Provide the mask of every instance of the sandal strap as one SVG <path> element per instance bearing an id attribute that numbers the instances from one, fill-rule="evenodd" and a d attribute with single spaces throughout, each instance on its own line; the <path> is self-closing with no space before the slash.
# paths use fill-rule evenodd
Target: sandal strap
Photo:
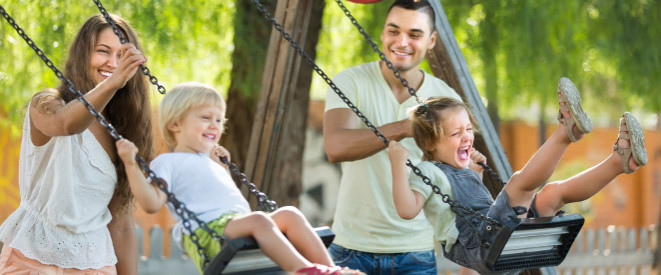
<path id="1" fill-rule="evenodd" d="M 557 121 L 558 119 L 559 123 L 564 125 L 567 130 L 568 134 L 569 137 L 572 142 L 576 142 L 578 140 L 577 139 L 574 134 L 573 129 L 575 122 L 573 118 L 572 117 L 564 118 L 560 112 L 558 112 Z"/>
<path id="2" fill-rule="evenodd" d="M 631 148 L 623 148 L 619 146 L 616 142 L 613 146 L 613 151 L 617 152 L 621 157 L 622 161 L 623 171 L 627 174 L 633 173 L 629 167 L 628 162 L 629 164 L 629 158 L 631 157 L 632 153 Z"/>
<path id="3" fill-rule="evenodd" d="M 621 139 L 626 139 L 630 141 L 631 140 L 631 136 L 628 132 L 624 133 L 623 132 L 619 132 L 618 137 L 618 139 L 623 138 Z"/>

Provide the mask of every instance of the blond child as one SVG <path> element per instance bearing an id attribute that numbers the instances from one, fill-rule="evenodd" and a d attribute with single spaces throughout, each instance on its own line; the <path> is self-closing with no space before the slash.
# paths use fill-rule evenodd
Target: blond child
<path id="1" fill-rule="evenodd" d="M 172 193 L 212 229 L 230 239 L 252 236 L 258 243 L 262 251 L 286 272 L 300 274 L 359 274 L 358 272 L 338 267 L 334 265 L 322 242 L 300 211 L 293 207 L 283 207 L 269 214 L 261 212 L 251 212 L 248 203 L 229 174 L 227 166 L 220 161 L 221 156 L 229 159 L 229 153 L 217 144 L 223 132 L 226 106 L 224 101 L 215 89 L 207 85 L 191 82 L 177 85 L 163 98 L 159 110 L 159 119 L 160 127 L 168 147 L 172 152 L 159 155 L 151 163 L 150 167 L 167 185 L 168 190 Z M 146 178 L 135 160 L 137 149 L 130 141 L 123 139 L 116 142 L 119 156 L 125 164 L 131 190 L 139 204 L 147 213 L 155 213 L 166 203 L 166 194 Z M 189 236 L 183 232 L 181 217 L 174 215 L 178 222 L 173 231 L 175 241 L 183 241 L 183 246 L 194 261 L 199 271 L 203 273 L 202 260 Z M 194 227 L 195 232 L 200 238 L 199 242 L 204 248 L 207 257 L 211 259 L 220 252 L 220 243 L 212 238 L 209 233 L 201 228 Z M 170 212 L 175 210 L 168 204 Z"/>
<path id="2" fill-rule="evenodd" d="M 450 195 L 461 204 L 503 223 L 525 217 L 527 211 L 521 211 L 523 207 L 529 208 L 528 217 L 554 216 L 564 204 L 586 200 L 594 195 L 621 173 L 631 173 L 647 163 L 647 158 L 641 126 L 628 111 L 621 118 L 618 138 L 613 147 L 614 152 L 602 162 L 568 179 L 544 184 L 552 174 L 565 150 L 571 143 L 579 140 L 592 129 L 591 121 L 582 109 L 580 95 L 569 79 L 563 78 L 559 81 L 558 96 L 560 108 L 558 118 L 560 125 L 521 170 L 515 173 L 494 201 L 481 181 L 483 168 L 475 162 L 486 162 L 486 158 L 473 148 L 475 120 L 469 109 L 464 103 L 450 98 L 440 97 L 430 98 L 410 115 L 416 144 L 423 150 L 423 161 L 416 166 L 443 192 Z M 414 218 L 423 208 L 427 218 L 433 226 L 436 238 L 442 244 L 444 253 L 448 259 L 481 273 L 491 273 L 482 264 L 480 238 L 472 235 L 468 227 L 478 228 L 480 236 L 489 239 L 493 235 L 478 224 L 468 225 L 480 219 L 456 219 L 456 214 L 449 210 L 448 204 L 442 202 L 441 197 L 433 193 L 431 187 L 423 183 L 417 175 L 408 176 L 405 164 L 408 151 L 396 142 L 391 141 L 388 152 L 393 173 L 393 196 L 399 216 L 406 219 Z"/>

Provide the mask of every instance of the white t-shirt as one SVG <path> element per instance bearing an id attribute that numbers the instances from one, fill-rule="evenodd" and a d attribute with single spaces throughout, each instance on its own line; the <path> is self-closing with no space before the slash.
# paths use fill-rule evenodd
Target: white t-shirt
<path id="1" fill-rule="evenodd" d="M 108 205 L 113 195 L 117 180 L 116 171 L 114 165 L 101 145 L 89 130 L 70 136 L 53 137 L 43 146 L 33 146 L 30 135 L 29 111 L 24 123 L 19 164 L 19 187 L 21 198 L 20 205 L 4 222 L 0 228 L 0 239 L 5 245 L 17 249 L 27 257 L 49 265 L 55 265 L 63 268 L 94 269 L 117 264 L 112 241 L 107 225 L 112 218 Z"/>
<path id="2" fill-rule="evenodd" d="M 187 209 L 195 213 L 199 219 L 207 223 L 214 220 L 227 213 L 250 213 L 250 206 L 225 168 L 205 155 L 198 153 L 173 152 L 161 154 L 151 162 L 150 167 L 158 177 L 163 179 L 168 184 L 168 191 L 172 192 L 179 201 L 185 204 Z M 177 243 L 181 243 L 183 233 L 190 234 L 183 227 L 182 220 L 170 203 L 167 204 L 168 209 L 178 222 L 173 229 L 172 236 Z M 192 231 L 198 227 L 197 223 L 191 221 Z"/>
<path id="3" fill-rule="evenodd" d="M 392 193 L 392 177 L 390 161 L 385 149 L 365 159 L 342 163 L 342 175 L 333 225 L 333 230 L 336 235 L 334 243 L 350 249 L 375 253 L 394 253 L 429 250 L 434 248 L 432 228 L 422 213 L 412 220 L 405 220 L 399 217 L 394 205 Z M 333 81 L 347 97 L 366 117 L 375 127 L 408 118 L 407 109 L 417 105 L 414 97 L 409 98 L 400 105 L 384 79 L 379 66 L 379 60 L 348 68 L 334 77 Z M 423 82 L 417 93 L 421 100 L 433 96 L 449 96 L 461 100 L 454 90 L 441 80 L 425 72 Z M 409 151 L 409 159 L 414 163 L 418 163 L 423 155 L 412 138 L 406 138 L 399 142 Z M 326 111 L 338 108 L 348 108 L 347 104 L 329 87 L 326 97 Z M 356 128 L 361 129 L 367 128 L 361 120 L 356 117 Z"/>

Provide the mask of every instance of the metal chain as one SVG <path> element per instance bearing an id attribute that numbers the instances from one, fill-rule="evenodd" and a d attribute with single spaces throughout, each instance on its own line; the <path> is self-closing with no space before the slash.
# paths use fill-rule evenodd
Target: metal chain
<path id="1" fill-rule="evenodd" d="M 129 42 L 124 36 L 114 21 L 110 16 L 99 0 L 93 0 L 99 10 L 102 14 L 106 20 L 108 22 L 112 25 L 112 29 L 115 34 L 119 37 L 121 44 L 125 44 Z M 165 94 L 166 90 L 164 86 L 160 85 L 157 78 L 151 74 L 149 69 L 143 64 L 139 66 L 144 75 L 148 76 L 151 83 L 156 86 L 159 93 L 161 94 Z"/>
<path id="2" fill-rule="evenodd" d="M 279 31 L 284 39 L 288 41 L 298 54 L 302 57 L 329 86 L 349 107 L 367 126 L 371 130 L 388 146 L 389 141 L 357 108 L 334 83 L 315 63 L 284 29 L 258 0 L 251 0 L 256 6 L 259 11 L 263 13 L 266 19 L 273 25 L 275 29 Z M 434 193 L 441 195 L 442 201 L 450 205 L 450 209 L 458 215 L 461 219 L 465 221 L 458 211 L 460 209 L 475 216 L 493 226 L 500 226 L 499 222 L 461 205 L 442 192 L 439 187 L 433 184 L 430 179 L 423 174 L 408 158 L 405 164 L 412 169 L 415 174 L 422 178 L 423 182 L 431 187 Z M 484 245 L 488 247 L 488 242 L 483 238 L 479 234 L 475 228 L 471 228 L 471 231 L 479 237 Z M 472 223 L 468 223 L 470 228 Z"/>
<path id="3" fill-rule="evenodd" d="M 123 138 L 109 122 L 85 99 L 83 94 L 75 88 L 72 82 L 66 78 L 63 74 L 34 42 L 23 30 L 0 4 L 0 13 L 17 32 L 56 75 L 58 79 L 65 83 L 69 91 L 77 95 L 77 98 L 105 129 L 115 141 Z M 185 204 L 177 200 L 172 193 L 168 191 L 164 182 L 158 178 L 152 170 L 148 166 L 145 160 L 136 155 L 136 160 L 141 169 L 147 172 L 148 176 L 156 182 L 159 189 L 165 193 L 168 199 L 173 205 L 178 215 L 184 220 L 183 225 L 191 234 L 191 241 L 198 247 L 198 251 L 204 260 L 205 267 L 209 261 L 204 254 L 204 250 L 199 243 L 199 238 L 192 229 L 190 222 L 191 219 L 211 235 L 213 239 L 221 242 L 226 240 L 225 236 L 221 236 L 215 231 L 210 229 L 207 224 L 198 218 L 196 214 L 186 208 Z"/>
<path id="4" fill-rule="evenodd" d="M 343 12 L 349 19 L 373 50 L 378 54 L 380 59 L 385 62 L 388 68 L 391 69 L 395 77 L 399 79 L 404 87 L 406 87 L 411 95 L 415 97 L 417 102 L 420 104 L 421 103 L 417 96 L 416 91 L 408 85 L 408 81 L 401 77 L 401 74 L 392 64 L 386 57 L 384 53 L 380 50 L 378 46 L 371 37 L 367 33 L 363 27 L 359 24 L 357 20 L 346 7 L 341 0 L 335 0 L 335 1 Z M 481 162 L 477 162 L 478 165 L 482 166 L 493 179 L 499 182 L 504 186 L 505 182 L 501 179 L 493 169 L 487 165 Z"/>
<path id="5" fill-rule="evenodd" d="M 342 10 L 347 17 L 351 20 L 351 22 L 365 39 L 374 51 L 378 53 L 379 57 L 393 73 L 396 78 L 399 79 L 403 87 L 407 88 L 410 95 L 415 97 L 415 99 L 418 104 L 422 104 L 422 103 L 414 89 L 408 85 L 408 81 L 402 77 L 400 72 L 394 66 L 386 57 L 384 53 L 379 49 L 379 47 L 367 33 L 365 30 L 352 15 L 348 9 L 344 5 L 341 0 L 335 0 L 338 5 Z"/>
<path id="6" fill-rule="evenodd" d="M 357 108 L 339 89 L 331 79 L 331 78 L 326 75 L 305 52 L 293 39 L 266 9 L 258 0 L 251 0 L 256 6 L 259 11 L 263 13 L 265 17 L 274 27 L 274 28 L 280 32 L 284 39 L 288 41 L 295 50 L 314 70 L 329 86 L 368 127 L 369 129 L 373 131 L 382 142 L 387 146 L 390 140 L 384 136 Z"/>
<path id="7" fill-rule="evenodd" d="M 502 180 L 498 174 L 489 166 L 486 164 L 482 162 L 477 162 L 477 164 L 481 166 L 489 175 L 492 179 L 500 183 L 503 188 L 506 184 L 506 182 Z"/>
<path id="8" fill-rule="evenodd" d="M 273 201 L 269 200 L 266 195 L 258 190 L 255 185 L 250 182 L 245 175 L 238 170 L 237 166 L 231 163 L 225 163 L 231 168 L 230 171 L 236 176 L 249 188 L 250 192 L 258 198 L 260 209 L 270 212 L 277 210 L 277 204 Z M 119 38 L 122 44 L 128 43 L 128 40 L 123 35 L 112 18 L 99 0 L 93 0 L 99 10 L 109 24 L 111 24 L 113 31 Z M 139 65 L 145 75 L 149 76 L 150 82 L 158 87 L 158 91 L 162 94 L 167 93 L 164 87 L 158 84 L 157 78 L 151 75 L 149 69 L 143 65 Z"/>
<path id="9" fill-rule="evenodd" d="M 380 50 L 378 46 L 373 40 L 366 32 L 364 28 L 359 24 L 357 20 L 344 5 L 341 0 L 335 0 L 339 7 L 350 20 L 351 22 L 363 36 L 368 43 L 371 47 L 379 56 L 381 60 L 385 62 L 388 68 L 392 70 L 394 75 L 401 81 L 403 86 L 407 88 L 410 94 L 415 97 L 417 102 L 421 103 L 418 99 L 416 92 L 414 89 L 408 86 L 408 81 L 402 78 L 400 73 L 392 64 L 386 57 L 384 53 Z M 481 162 L 476 163 L 484 168 L 493 179 L 499 182 L 504 186 L 506 184 L 491 167 Z"/>
<path id="10" fill-rule="evenodd" d="M 220 160 L 227 165 L 232 173 L 236 175 L 239 175 L 240 181 L 248 187 L 250 192 L 254 194 L 258 199 L 258 204 L 259 208 L 268 212 L 272 212 L 276 210 L 278 206 L 276 202 L 272 200 L 269 200 L 267 196 L 262 192 L 260 192 L 254 184 L 248 181 L 247 176 L 239 171 L 238 167 L 234 164 L 228 161 L 227 157 L 221 157 Z"/>

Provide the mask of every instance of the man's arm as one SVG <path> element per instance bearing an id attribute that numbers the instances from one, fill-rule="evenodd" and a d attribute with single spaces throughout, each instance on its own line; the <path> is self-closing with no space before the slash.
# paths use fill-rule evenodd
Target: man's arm
<path id="1" fill-rule="evenodd" d="M 109 205 L 109 208 L 112 214 L 112 220 L 107 226 L 111 235 L 116 256 L 118 260 L 116 267 L 118 275 L 138 275 L 138 258 L 137 235 L 133 215 L 134 208 L 133 204 L 127 209 L 120 206 L 121 200 L 114 196 Z"/>
<path id="2" fill-rule="evenodd" d="M 356 115 L 349 108 L 338 108 L 329 110 L 325 113 L 323 122 L 324 146 L 327 155 L 330 162 L 335 163 L 346 161 L 352 161 L 366 158 L 386 148 L 386 145 L 369 129 L 356 129 Z M 384 136 L 391 140 L 399 141 L 406 137 L 412 137 L 411 124 L 408 119 L 404 119 L 377 127 Z"/>

